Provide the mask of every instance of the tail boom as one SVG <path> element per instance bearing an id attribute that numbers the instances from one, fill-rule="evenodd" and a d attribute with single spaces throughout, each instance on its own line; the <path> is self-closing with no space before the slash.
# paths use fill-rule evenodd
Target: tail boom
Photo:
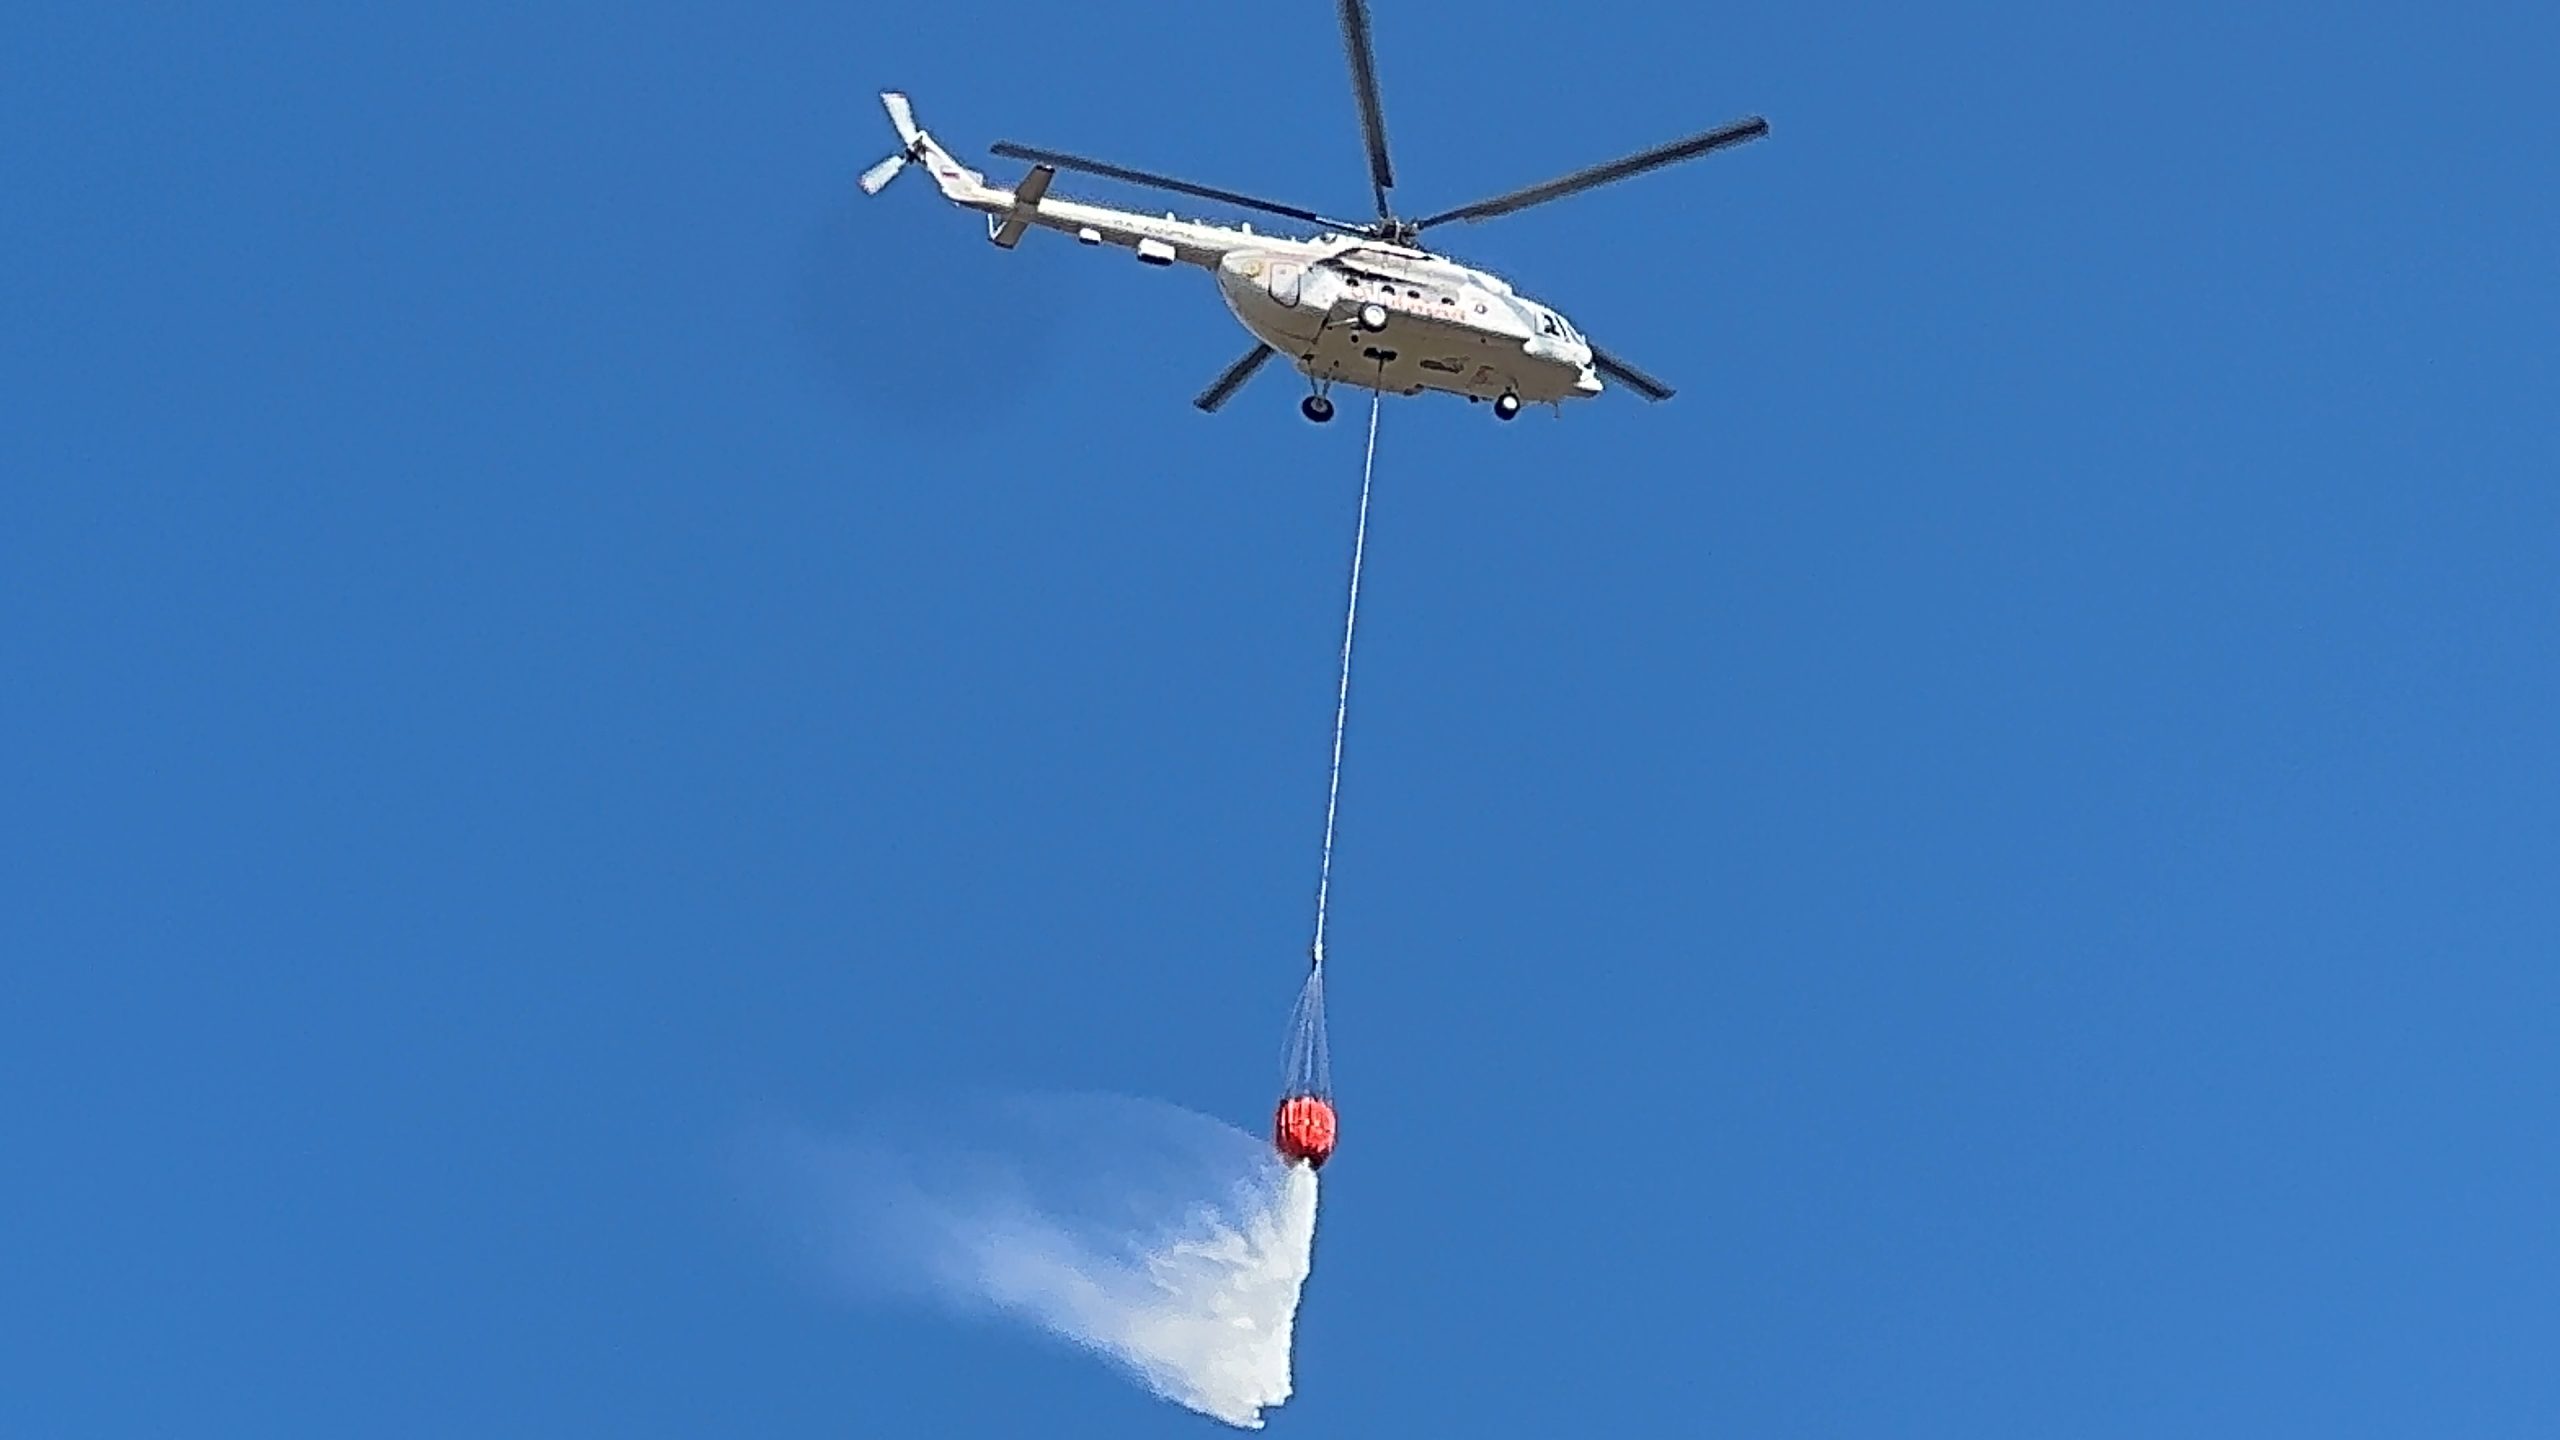
<path id="1" fill-rule="evenodd" d="M 1031 226 L 1067 233 L 1087 244 L 1110 244 L 1135 251 L 1141 260 L 1158 264 L 1187 263 L 1214 269 L 1228 252 L 1250 245 L 1270 247 L 1277 237 L 1258 237 L 1243 229 L 1151 216 L 1051 197 L 1047 194 L 1055 172 L 1047 165 L 1036 166 L 1015 188 L 992 186 L 982 173 L 963 164 L 926 131 L 916 126 L 906 96 L 885 91 L 881 99 L 899 133 L 904 149 L 864 175 L 864 189 L 877 193 L 907 161 L 920 162 L 949 202 L 989 215 L 989 239 L 1001 247 L 1011 249 Z"/>

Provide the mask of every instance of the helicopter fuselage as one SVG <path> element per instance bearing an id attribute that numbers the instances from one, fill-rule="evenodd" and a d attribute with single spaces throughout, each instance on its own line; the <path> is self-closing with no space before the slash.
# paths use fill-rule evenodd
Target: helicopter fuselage
<path id="1" fill-rule="evenodd" d="M 1049 196 L 1046 166 L 1011 188 L 992 185 L 919 132 L 913 153 L 951 202 L 986 214 L 990 241 L 1010 249 L 1030 227 L 1064 232 L 1089 245 L 1128 249 L 1141 261 L 1158 266 L 1191 265 L 1211 271 L 1229 308 L 1249 332 L 1311 379 L 1320 393 L 1337 382 L 1404 395 L 1438 391 L 1478 400 L 1552 403 L 1602 394 L 1590 346 L 1560 313 L 1517 294 L 1503 278 L 1428 252 L 1355 234 L 1331 233 L 1308 239 L 1259 234 L 1248 225 L 1223 225 L 1151 215 Z"/>
<path id="2" fill-rule="evenodd" d="M 1597 396 L 1602 390 L 1587 344 L 1554 310 L 1520 296 L 1501 277 L 1433 255 L 1354 236 L 1328 235 L 1309 242 L 1231 250 L 1214 272 L 1223 296 L 1241 324 L 1324 388 L 1338 381 L 1410 396 L 1430 389 L 1487 401 L 1510 395 L 1531 404 Z"/>

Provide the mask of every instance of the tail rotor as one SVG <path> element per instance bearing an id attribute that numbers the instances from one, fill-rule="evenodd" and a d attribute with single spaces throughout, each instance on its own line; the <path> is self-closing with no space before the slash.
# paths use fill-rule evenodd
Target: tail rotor
<path id="1" fill-rule="evenodd" d="M 922 133 L 915 123 L 912 110 L 907 97 L 901 92 L 884 92 L 880 98 L 903 144 L 912 150 Z"/>
<path id="2" fill-rule="evenodd" d="M 905 167 L 911 157 L 902 152 L 886 158 L 864 172 L 858 181 L 865 194 L 876 195 Z"/>
<path id="3" fill-rule="evenodd" d="M 896 92 L 884 92 L 881 97 L 883 105 L 901 141 L 901 149 L 873 166 L 860 177 L 859 183 L 865 194 L 876 195 L 892 181 L 909 162 L 922 154 L 922 133 L 915 123 L 911 106 L 906 96 Z"/>

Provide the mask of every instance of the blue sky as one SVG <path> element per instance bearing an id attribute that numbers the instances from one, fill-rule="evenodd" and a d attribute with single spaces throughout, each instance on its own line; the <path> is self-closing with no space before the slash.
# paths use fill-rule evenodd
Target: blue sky
<path id="1" fill-rule="evenodd" d="M 1334 209 L 1360 204 L 1358 139 L 1328 9 L 938 6 L 12 7 L 0 21 L 0 676 L 0 1433 L 29 1436 L 1196 1435 L 1207 1425 L 1030 1336 L 842 1305 L 756 1230 L 731 1159 L 743 1133 L 980 1087 L 1123 1089 L 1260 1124 L 1306 934 L 1359 426 L 1306 427 L 1276 370 L 1210 420 L 1185 404 L 1245 343 L 1206 282 L 1040 237 L 1005 255 L 913 178 L 866 202 L 852 180 L 892 144 L 872 92 L 897 84 L 962 155 L 1013 137 Z M 1386 115 L 1408 210 L 1436 209 L 1754 111 L 1776 130 L 1747 149 L 1449 238 L 1683 393 L 1497 424 L 1455 401 L 1398 402 L 1386 413 L 1335 892 L 1333 1040 L 1345 1117 L 1284 1430 L 1360 1434 L 2549 1436 L 2560 1423 L 2555 1094 L 2560 307 L 2549 6 L 1572 7 L 1380 4 Z"/>

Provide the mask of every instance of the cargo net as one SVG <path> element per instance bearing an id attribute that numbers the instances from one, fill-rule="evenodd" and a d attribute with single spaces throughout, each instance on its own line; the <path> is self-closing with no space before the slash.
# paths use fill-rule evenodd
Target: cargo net
<path id="1" fill-rule="evenodd" d="M 1311 970 L 1293 1009 L 1284 1051 L 1281 1093 L 1284 1098 L 1304 1096 L 1330 1100 L 1332 1094 L 1325 1014 L 1324 977 L 1321 966 Z"/>
<path id="2" fill-rule="evenodd" d="M 1274 1115 L 1274 1146 L 1284 1161 L 1321 1167 L 1334 1150 L 1337 1139 L 1337 1118 L 1332 1102 L 1325 1020 L 1323 968 L 1312 967 L 1293 1011 L 1284 1056 L 1282 1094 Z"/>

